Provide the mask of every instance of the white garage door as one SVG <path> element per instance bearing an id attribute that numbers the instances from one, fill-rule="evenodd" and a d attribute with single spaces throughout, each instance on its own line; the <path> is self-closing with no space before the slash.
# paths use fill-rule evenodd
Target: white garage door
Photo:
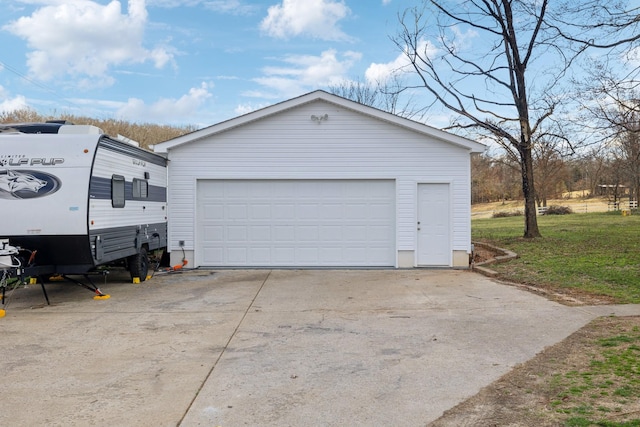
<path id="1" fill-rule="evenodd" d="M 301 266 L 395 266 L 395 183 L 391 180 L 199 180 L 197 186 L 197 260 L 201 266 L 263 266 L 278 267 Z"/>

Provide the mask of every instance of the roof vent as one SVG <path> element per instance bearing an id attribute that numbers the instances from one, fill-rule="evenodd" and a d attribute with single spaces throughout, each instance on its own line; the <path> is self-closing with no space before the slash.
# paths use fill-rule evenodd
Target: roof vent
<path id="1" fill-rule="evenodd" d="M 61 119 L 57 119 L 55 120 L 48 120 L 44 123 L 50 123 L 64 125 L 71 125 L 75 124 L 66 120 Z"/>

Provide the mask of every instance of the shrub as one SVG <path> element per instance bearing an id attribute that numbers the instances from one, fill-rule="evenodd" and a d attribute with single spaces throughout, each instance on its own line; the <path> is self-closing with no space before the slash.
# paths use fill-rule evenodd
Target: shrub
<path id="1" fill-rule="evenodd" d="M 573 212 L 571 208 L 567 206 L 550 205 L 547 209 L 545 213 L 545 215 L 561 215 L 572 214 Z"/>
<path id="2" fill-rule="evenodd" d="M 519 210 L 515 210 L 517 211 L 502 211 L 494 212 L 492 216 L 494 218 L 502 218 L 509 217 L 522 216 L 523 212 Z"/>

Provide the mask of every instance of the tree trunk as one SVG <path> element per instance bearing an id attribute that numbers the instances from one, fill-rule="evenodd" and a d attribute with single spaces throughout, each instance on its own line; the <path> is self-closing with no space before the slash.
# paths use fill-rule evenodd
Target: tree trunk
<path id="1" fill-rule="evenodd" d="M 521 157 L 522 187 L 525 204 L 525 221 L 524 238 L 530 238 L 541 237 L 538 227 L 537 220 L 534 182 L 533 171 L 533 165 L 532 152 L 530 146 L 528 147 L 522 148 L 520 153 Z"/>

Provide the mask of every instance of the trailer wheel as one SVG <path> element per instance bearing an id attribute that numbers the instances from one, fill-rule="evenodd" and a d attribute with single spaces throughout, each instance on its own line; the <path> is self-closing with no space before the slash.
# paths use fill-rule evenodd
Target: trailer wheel
<path id="1" fill-rule="evenodd" d="M 148 273 L 148 268 L 149 262 L 147 252 L 145 247 L 142 247 L 139 253 L 130 257 L 129 260 L 129 267 L 130 273 L 132 280 L 137 277 L 141 282 L 145 281 Z"/>

